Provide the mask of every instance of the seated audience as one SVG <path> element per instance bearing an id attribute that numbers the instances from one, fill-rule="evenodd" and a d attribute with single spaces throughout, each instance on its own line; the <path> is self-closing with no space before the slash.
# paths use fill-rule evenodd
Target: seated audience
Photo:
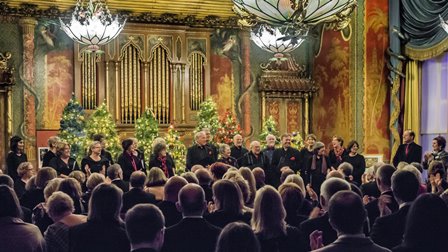
<path id="1" fill-rule="evenodd" d="M 151 204 L 138 204 L 129 210 L 126 215 L 125 223 L 127 236 L 130 242 L 131 252 L 159 252 L 161 249 L 164 242 L 165 226 L 164 218 L 162 212 L 155 206 Z"/>
<path id="2" fill-rule="evenodd" d="M 81 187 L 78 181 L 72 178 L 66 178 L 60 182 L 57 190 L 66 193 L 73 200 L 74 206 L 74 213 L 77 214 L 85 214 L 86 212 L 85 208 L 84 203 L 82 200 L 82 194 Z"/>
<path id="3" fill-rule="evenodd" d="M 280 169 L 280 184 L 284 183 L 285 179 L 290 175 L 294 175 L 295 173 L 292 169 L 286 166 Z"/>
<path id="4" fill-rule="evenodd" d="M 215 252 L 260 252 L 260 247 L 259 242 L 250 226 L 244 223 L 234 222 L 225 226 L 218 238 L 217 244 Z"/>
<path id="5" fill-rule="evenodd" d="M 308 216 L 304 215 L 300 215 L 299 212 L 302 207 L 305 200 L 302 192 L 300 188 L 296 184 L 292 183 L 283 183 L 278 190 L 280 194 L 282 201 L 284 207 L 286 212 L 286 218 L 285 220 L 288 225 L 299 228 L 302 222 L 308 219 Z"/>
<path id="6" fill-rule="evenodd" d="M 123 191 L 123 193 L 125 193 L 129 190 L 129 186 L 128 182 L 123 180 L 123 173 L 122 169 L 119 164 L 113 164 L 107 168 L 107 177 L 111 182 L 111 183 L 115 185 Z"/>
<path id="7" fill-rule="evenodd" d="M 20 200 L 21 205 L 27 208 L 32 210 L 38 204 L 45 201 L 44 194 L 44 189 L 48 182 L 54 178 L 58 177 L 57 176 L 56 170 L 50 167 L 43 167 L 43 168 L 39 170 L 36 176 L 35 183 L 36 188 L 31 190 L 27 190 L 24 194 Z"/>
<path id="8" fill-rule="evenodd" d="M 165 218 L 165 223 L 166 227 L 169 227 L 180 222 L 182 218 L 182 214 L 178 210 L 176 207 L 176 203 L 178 200 L 178 196 L 179 192 L 184 186 L 188 184 L 187 180 L 180 176 L 174 176 L 169 179 L 165 185 L 164 190 L 164 197 L 163 201 L 159 202 L 158 206 L 162 212 Z"/>
<path id="9" fill-rule="evenodd" d="M 165 234 L 165 241 L 162 251 L 171 252 L 204 252 L 213 251 L 215 248 L 217 239 L 220 233 L 221 229 L 207 222 L 202 216 L 207 207 L 205 199 L 205 195 L 203 190 L 199 185 L 193 184 L 187 184 L 180 190 L 177 203 L 176 204 L 178 208 L 182 213 L 183 219 L 177 224 L 168 228 Z"/>
<path id="10" fill-rule="evenodd" d="M 62 252 L 69 251 L 69 228 L 86 222 L 87 219 L 86 216 L 73 214 L 75 209 L 72 198 L 63 192 L 54 192 L 49 198 L 46 205 L 48 214 L 55 224 L 50 225 L 45 232 L 45 239 L 47 247 L 47 252 Z"/>
<path id="11" fill-rule="evenodd" d="M 444 238 L 448 232 L 448 207 L 439 196 L 432 194 L 423 194 L 415 200 L 408 212 L 403 242 L 392 250 L 395 252 L 418 252 L 422 251 L 439 252 L 443 252 L 447 250 L 446 242 Z"/>
<path id="12" fill-rule="evenodd" d="M 199 169 L 194 172 L 198 180 L 199 184 L 203 189 L 205 193 L 206 201 L 208 202 L 212 201 L 212 198 L 213 194 L 211 186 L 212 178 L 210 173 L 207 169 L 203 168 L 201 169 Z"/>
<path id="13" fill-rule="evenodd" d="M 17 173 L 19 178 L 15 181 L 14 182 L 14 189 L 19 199 L 21 198 L 26 191 L 25 187 L 30 178 L 35 175 L 35 170 L 33 166 L 30 162 L 22 162 L 24 163 L 20 163 L 17 169 Z"/>
<path id="14" fill-rule="evenodd" d="M 257 191 L 254 206 L 254 211 L 252 216 L 251 225 L 257 238 L 260 243 L 261 251 L 266 252 L 274 251 L 283 252 L 295 252 L 306 251 L 306 246 L 303 241 L 303 235 L 297 228 L 287 225 L 285 221 L 286 216 L 286 212 L 283 206 L 281 198 L 278 192 L 271 186 L 266 186 Z"/>
<path id="15" fill-rule="evenodd" d="M 120 218 L 120 212 L 122 204 L 122 191 L 114 185 L 104 184 L 100 184 L 93 190 L 89 205 L 89 209 L 87 222 L 70 228 L 69 231 L 69 246 L 71 252 L 95 252 L 99 251 L 118 252 L 129 251 L 129 244 L 123 222 Z"/>
<path id="16" fill-rule="evenodd" d="M 229 168 L 226 164 L 219 162 L 215 162 L 217 163 L 212 164 L 210 168 L 211 173 L 212 175 L 213 181 L 216 181 L 222 179 L 224 175 L 227 171 Z"/>
<path id="17" fill-rule="evenodd" d="M 308 197 L 306 188 L 305 187 L 304 182 L 301 176 L 297 174 L 293 174 L 288 176 L 285 180 L 283 184 L 289 183 L 293 183 L 299 186 L 299 187 L 304 199 L 301 207 L 298 212 L 299 215 L 304 216 L 309 216 L 314 206 L 315 206 L 319 203 L 318 202 L 316 198 L 316 202 L 314 202 Z M 316 197 L 317 198 L 317 194 Z"/>
<path id="18" fill-rule="evenodd" d="M 81 171 L 77 170 L 70 173 L 68 177 L 71 178 L 73 178 L 78 181 L 81 187 L 81 190 L 83 193 L 87 191 L 86 182 L 86 174 Z"/>
<path id="19" fill-rule="evenodd" d="M 358 185 L 358 183 L 354 182 L 353 177 L 353 173 L 354 169 L 353 165 L 347 162 L 343 162 L 337 167 L 337 171 L 341 173 L 344 177 L 344 179 L 348 181 L 349 183 L 353 183 L 356 185 Z"/>
<path id="20" fill-rule="evenodd" d="M 24 222 L 20 219 L 21 215 L 21 211 L 18 199 L 13 189 L 5 185 L 0 185 L 0 251 L 28 252 L 30 251 L 37 252 L 45 252 L 46 250 L 45 241 L 39 229 L 35 226 Z"/>
<path id="21" fill-rule="evenodd" d="M 149 171 L 146 184 L 145 191 L 151 193 L 155 196 L 156 200 L 160 201 L 163 200 L 164 188 L 165 182 L 166 184 L 167 179 L 165 175 L 161 169 L 157 167 L 152 167 Z"/>
<path id="22" fill-rule="evenodd" d="M 320 252 L 329 252 L 344 251 L 349 252 L 353 251 L 374 252 L 386 252 L 390 250 L 379 246 L 372 242 L 372 240 L 364 235 L 363 228 L 367 216 L 361 197 L 357 194 L 351 191 L 339 191 L 332 196 L 328 204 L 328 212 L 330 224 L 337 231 L 338 239 L 323 248 L 322 241 L 322 232 L 318 231 L 314 231 L 311 235 L 312 249 L 321 248 L 313 251 Z"/>
<path id="23" fill-rule="evenodd" d="M 125 213 L 134 206 L 141 203 L 150 203 L 155 204 L 156 200 L 154 195 L 143 190 L 145 185 L 146 175 L 140 171 L 136 171 L 131 174 L 130 181 L 130 185 L 131 189 L 127 192 L 123 194 L 123 206 L 121 210 L 122 213 Z"/>
<path id="24" fill-rule="evenodd" d="M 251 213 L 244 210 L 244 204 L 241 191 L 236 183 L 232 181 L 228 180 L 219 180 L 213 184 L 213 196 L 214 202 L 209 204 L 209 210 L 210 214 L 205 217 L 207 221 L 214 225 L 222 228 L 228 224 L 234 222 L 240 221 L 249 224 L 251 217 Z"/>
<path id="25" fill-rule="evenodd" d="M 87 190 L 82 196 L 83 201 L 84 201 L 87 208 L 86 210 L 88 211 L 89 202 L 90 200 L 91 194 L 94 188 L 98 185 L 105 182 L 106 180 L 104 175 L 99 173 L 92 173 L 88 178 L 86 184 Z"/>
<path id="26" fill-rule="evenodd" d="M 5 185 L 11 188 L 14 188 L 14 182 L 10 176 L 5 174 L 0 173 L 0 185 Z M 28 223 L 32 223 L 32 214 L 31 210 L 25 207 L 21 206 L 22 214 L 20 218 L 25 222 Z"/>
<path id="27" fill-rule="evenodd" d="M 446 180 L 446 169 L 441 161 L 434 161 L 429 165 L 428 172 L 428 178 L 429 176 L 427 188 L 428 192 L 430 192 L 439 195 L 443 193 L 447 188 L 448 190 L 448 183 Z"/>
<path id="28" fill-rule="evenodd" d="M 251 169 L 250 169 L 247 167 L 241 167 L 240 169 L 239 167 L 239 172 L 244 179 L 247 183 L 249 189 L 249 193 L 250 193 L 249 199 L 246 205 L 252 207 L 253 207 L 253 204 L 255 197 L 257 189 L 256 188 L 256 184 L 254 175 L 252 173 Z"/>
<path id="29" fill-rule="evenodd" d="M 156 167 L 161 168 L 167 178 L 174 176 L 175 167 L 175 163 L 173 159 L 169 153 L 167 153 L 167 147 L 165 143 L 157 143 L 153 148 L 153 153 L 150 158 L 149 165 L 149 167 Z"/>
<path id="30" fill-rule="evenodd" d="M 194 172 L 188 171 L 190 172 L 185 172 L 181 174 L 181 178 L 182 177 L 188 181 L 188 183 L 192 183 L 197 184 L 199 185 L 199 181 L 197 177 Z"/>
<path id="31" fill-rule="evenodd" d="M 256 188 L 257 190 L 263 187 L 266 183 L 266 175 L 263 169 L 259 167 L 257 167 L 253 169 L 252 172 L 254 176 L 256 184 Z"/>

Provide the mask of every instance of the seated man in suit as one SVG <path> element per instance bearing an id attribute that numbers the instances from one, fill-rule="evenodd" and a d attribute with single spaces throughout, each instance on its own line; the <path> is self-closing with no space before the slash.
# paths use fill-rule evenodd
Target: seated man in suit
<path id="1" fill-rule="evenodd" d="M 332 227 L 329 222 L 329 217 L 328 213 L 329 203 L 330 199 L 336 192 L 344 190 L 350 190 L 350 184 L 346 181 L 340 178 L 333 177 L 325 180 L 321 186 L 320 204 L 322 208 L 325 212 L 325 214 L 319 217 L 312 219 L 307 220 L 301 223 L 300 228 L 302 231 L 307 242 L 310 234 L 316 230 L 321 231 L 323 245 L 327 245 L 336 240 L 337 236 L 336 231 Z M 305 242 L 309 245 L 311 243 Z"/>
<path id="2" fill-rule="evenodd" d="M 163 201 L 159 202 L 158 206 L 164 215 L 165 219 L 165 224 L 167 228 L 178 223 L 182 218 L 182 214 L 177 210 L 176 205 L 178 198 L 179 191 L 186 185 L 188 184 L 187 180 L 180 176 L 174 176 L 169 178 L 164 187 L 164 197 Z"/>
<path id="3" fill-rule="evenodd" d="M 403 237 L 408 212 L 412 203 L 417 197 L 419 189 L 419 181 L 416 176 L 412 172 L 405 170 L 398 170 L 392 176 L 392 190 L 395 198 L 399 206 L 399 210 L 392 214 L 377 218 L 371 230 L 370 236 L 373 241 L 379 245 L 390 249 L 401 244 Z"/>
<path id="4" fill-rule="evenodd" d="M 390 250 L 379 246 L 372 242 L 372 240 L 364 235 L 363 230 L 363 226 L 367 216 L 361 197 L 352 191 L 339 191 L 330 198 L 328 210 L 329 220 L 332 227 L 337 231 L 338 239 L 323 248 L 322 241 L 322 233 L 318 231 L 312 232 L 311 237 L 312 249 L 318 249 L 312 251 L 319 252 L 336 252 L 340 251 L 349 252 L 361 251 L 366 252 L 386 252 Z"/>
<path id="5" fill-rule="evenodd" d="M 167 252 L 205 252 L 214 251 L 217 239 L 220 233 L 221 229 L 208 223 L 203 217 L 203 214 L 207 207 L 204 191 L 198 184 L 188 184 L 180 190 L 178 198 L 177 207 L 182 212 L 183 218 L 179 223 L 167 229 L 165 235 L 165 242 L 162 251 Z"/>
<path id="6" fill-rule="evenodd" d="M 128 183 L 123 180 L 123 172 L 121 166 L 118 164 L 113 164 L 107 168 L 107 176 L 111 183 L 115 185 L 123 191 L 123 193 L 127 192 L 129 190 L 129 186 Z"/>
<path id="7" fill-rule="evenodd" d="M 126 213 L 129 209 L 138 204 L 143 203 L 150 203 L 155 204 L 156 202 L 155 195 L 151 193 L 143 191 L 146 179 L 146 174 L 141 171 L 136 171 L 131 174 L 130 183 L 131 189 L 127 192 L 123 194 L 123 205 L 121 211 L 122 213 Z"/>
<path id="8" fill-rule="evenodd" d="M 128 211 L 125 221 L 126 231 L 131 247 L 131 252 L 159 252 L 164 242 L 164 235 L 165 231 L 163 214 L 157 207 L 151 204 L 138 204 Z"/>

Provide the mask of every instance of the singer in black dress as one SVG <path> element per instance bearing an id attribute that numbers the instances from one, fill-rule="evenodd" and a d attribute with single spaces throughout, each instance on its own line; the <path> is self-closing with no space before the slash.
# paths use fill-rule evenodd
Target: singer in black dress
<path id="1" fill-rule="evenodd" d="M 6 162 L 8 170 L 8 174 L 14 181 L 18 179 L 19 179 L 18 172 L 17 174 L 17 169 L 20 164 L 24 162 L 27 162 L 27 156 L 24 152 L 24 142 L 22 138 L 18 136 L 13 136 L 10 140 L 10 151 L 7 156 Z"/>
<path id="2" fill-rule="evenodd" d="M 58 175 L 59 176 L 64 178 L 68 176 L 72 171 L 76 170 L 80 170 L 78 165 L 75 159 L 71 157 L 70 156 L 71 153 L 69 144 L 65 142 L 60 142 L 57 144 L 56 151 L 56 157 L 53 158 L 50 162 L 49 166 L 55 169 Z"/>
<path id="3" fill-rule="evenodd" d="M 83 158 L 81 164 L 81 169 L 88 177 L 92 173 L 100 173 L 104 175 L 106 174 L 106 167 L 109 162 L 108 160 L 104 159 L 101 155 L 102 147 L 100 142 L 98 141 L 94 141 L 89 147 L 89 155 Z"/>

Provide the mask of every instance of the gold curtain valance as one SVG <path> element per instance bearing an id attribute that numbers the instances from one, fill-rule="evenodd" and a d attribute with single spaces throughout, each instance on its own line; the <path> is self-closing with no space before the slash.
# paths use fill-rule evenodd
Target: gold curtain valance
<path id="1" fill-rule="evenodd" d="M 413 47 L 406 45 L 405 48 L 405 55 L 411 59 L 414 60 L 422 61 L 430 59 L 438 56 L 442 54 L 446 51 L 448 50 L 448 38 L 446 38 L 439 43 L 429 48 L 422 49 Z"/>

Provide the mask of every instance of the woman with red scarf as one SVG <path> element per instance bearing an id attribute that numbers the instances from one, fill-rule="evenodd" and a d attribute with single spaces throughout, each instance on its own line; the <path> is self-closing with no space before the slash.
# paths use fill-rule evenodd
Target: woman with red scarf
<path id="1" fill-rule="evenodd" d="M 330 165 L 333 169 L 337 169 L 339 165 L 343 162 L 343 157 L 344 157 L 349 154 L 348 153 L 348 152 L 343 146 L 344 141 L 342 137 L 338 136 L 333 136 L 332 140 L 332 144 L 333 148 L 329 153 Z"/>
<path id="2" fill-rule="evenodd" d="M 167 147 L 165 143 L 161 142 L 156 144 L 155 143 L 153 150 L 153 154 L 151 155 L 149 165 L 150 169 L 153 167 L 157 167 L 161 168 L 167 178 L 174 176 L 175 163 L 171 156 L 167 153 Z"/>
<path id="3" fill-rule="evenodd" d="M 146 173 L 143 166 L 142 161 L 139 157 L 134 154 L 136 150 L 135 147 L 134 141 L 131 139 L 126 139 L 122 141 L 122 143 L 123 153 L 118 157 L 118 161 L 117 163 L 121 166 L 123 173 L 123 180 L 128 182 L 132 173 L 132 172 L 137 171 L 141 171 L 140 170 Z"/>

